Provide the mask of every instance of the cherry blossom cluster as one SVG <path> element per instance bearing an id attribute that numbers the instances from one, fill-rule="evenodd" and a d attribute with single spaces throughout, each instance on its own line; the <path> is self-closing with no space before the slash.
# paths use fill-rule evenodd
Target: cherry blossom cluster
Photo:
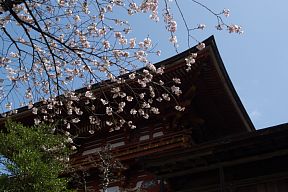
<path id="1" fill-rule="evenodd" d="M 237 33 L 242 34 L 243 32 L 242 27 L 238 25 L 232 24 L 228 26 L 227 26 L 229 33 Z"/>
<path id="2" fill-rule="evenodd" d="M 152 21 L 159 21 L 162 15 L 169 36 L 169 40 L 176 49 L 178 43 L 176 34 L 178 25 L 171 8 L 174 2 L 153 0 L 140 0 L 136 1 L 120 0 L 100 0 L 96 1 L 64 0 L 51 1 L 47 0 L 23 1 L 15 1 L 1 0 L 0 5 L 0 31 L 1 35 L 0 56 L 0 99 L 3 116 L 14 114 L 18 112 L 15 108 L 26 106 L 35 116 L 34 123 L 39 124 L 43 122 L 53 123 L 61 116 L 61 126 L 64 125 L 65 131 L 69 132 L 72 126 L 77 127 L 81 125 L 83 119 L 98 129 L 107 128 L 111 131 L 115 131 L 125 127 L 133 129 L 137 127 L 134 120 L 138 118 L 147 119 L 161 113 L 160 102 L 172 103 L 174 110 L 183 111 L 185 107 L 179 105 L 178 98 L 182 95 L 181 80 L 177 77 L 165 81 L 160 77 L 166 72 L 164 67 L 156 67 L 149 59 L 152 54 L 160 55 L 161 51 L 155 51 L 153 38 L 149 36 L 137 39 L 133 34 L 132 27 L 129 23 L 130 16 L 147 13 Z M 220 14 L 213 13 L 218 20 L 217 29 L 222 29 L 225 25 L 230 33 L 242 33 L 241 27 L 237 25 L 226 25 L 223 21 L 221 16 L 228 17 L 231 12 L 225 8 Z M 185 59 L 188 72 L 196 61 L 197 53 L 193 53 Z M 205 44 L 196 40 L 198 50 L 205 49 Z M 195 29 L 204 29 L 206 24 L 199 24 Z M 188 42 L 192 36 L 188 27 Z M 116 13 L 126 10 L 124 15 Z M 80 87 L 85 87 L 80 91 L 74 91 Z M 93 134 L 96 130 L 92 128 L 89 132 Z M 159 10 L 163 10 L 163 14 L 159 16 Z"/>
<path id="3" fill-rule="evenodd" d="M 129 74 L 125 77 L 116 77 L 114 81 L 111 81 L 112 85 L 106 85 L 107 91 L 102 92 L 98 89 L 92 89 L 92 86 L 87 86 L 85 91 L 77 93 L 78 92 L 65 92 L 60 101 L 55 98 L 51 98 L 42 101 L 42 105 L 39 107 L 30 106 L 33 114 L 38 115 L 34 120 L 36 125 L 42 122 L 54 122 L 55 118 L 62 116 L 63 118 L 62 125 L 65 126 L 66 131 L 70 131 L 71 125 L 81 124 L 81 121 L 88 122 L 95 127 L 88 132 L 93 135 L 97 129 L 108 128 L 110 132 L 119 130 L 124 127 L 135 129 L 136 127 L 134 120 L 138 118 L 148 119 L 150 116 L 154 116 L 160 114 L 160 102 L 169 102 L 173 101 L 177 103 L 177 98 L 182 94 L 180 78 L 173 78 L 171 82 L 165 83 L 161 80 L 157 81 L 155 78 L 161 77 L 164 73 L 164 67 L 160 67 L 156 68 L 153 64 L 148 64 L 139 74 L 135 72 Z M 174 109 L 183 112 L 185 108 L 178 105 Z M 88 114 L 88 119 L 82 116 L 83 114 Z M 132 91 L 128 93 L 127 89 L 132 89 Z"/>
<path id="4" fill-rule="evenodd" d="M 175 34 L 177 30 L 177 23 L 175 19 L 174 19 L 170 9 L 169 8 L 165 8 L 167 9 L 164 9 L 163 18 L 166 25 L 166 29 L 171 33 L 171 38 L 170 36 L 169 40 L 175 47 L 177 47 L 177 36 Z"/>

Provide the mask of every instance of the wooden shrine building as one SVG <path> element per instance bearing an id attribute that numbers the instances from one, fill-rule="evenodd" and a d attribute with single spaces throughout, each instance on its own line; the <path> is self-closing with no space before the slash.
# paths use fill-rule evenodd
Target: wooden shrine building
<path id="1" fill-rule="evenodd" d="M 206 48 L 198 53 L 197 62 L 189 73 L 185 71 L 185 58 L 192 52 L 196 51 L 195 47 L 155 65 L 160 66 L 165 66 L 165 74 L 160 78 L 168 79 L 175 76 L 181 78 L 183 94 L 182 102 L 188 109 L 183 113 L 176 112 L 169 106 L 162 106 L 161 110 L 166 113 L 147 120 L 139 121 L 136 129 L 127 131 L 122 130 L 109 133 L 96 134 L 84 139 L 79 139 L 81 146 L 77 154 L 73 156 L 72 165 L 77 169 L 88 168 L 87 183 L 87 191 L 98 191 L 101 178 L 95 168 L 95 162 L 98 152 L 103 144 L 109 143 L 112 147 L 111 154 L 127 168 L 122 173 L 125 179 L 109 186 L 108 192 L 126 191 L 165 192 L 271 192 L 288 192 L 288 125 L 281 125 L 256 131 L 235 90 L 228 76 L 216 46 L 214 38 L 211 37 L 205 41 Z M 86 135 L 84 126 L 81 134 Z"/>
<path id="2" fill-rule="evenodd" d="M 173 109 L 173 105 L 164 104 L 160 106 L 161 114 L 147 120 L 143 119 L 136 119 L 137 129 L 122 129 L 113 132 L 103 131 L 92 135 L 87 132 L 94 127 L 84 122 L 80 125 L 76 132 L 78 136 L 75 141 L 80 146 L 75 154 L 71 158 L 72 172 L 83 173 L 82 183 L 74 186 L 80 191 L 94 192 L 102 191 L 101 186 L 103 179 L 99 170 L 99 151 L 108 144 L 112 148 L 109 152 L 113 158 L 113 162 L 119 161 L 124 168 L 116 168 L 106 191 L 111 192 L 125 191 L 144 192 L 288 192 L 288 124 L 281 125 L 259 130 L 255 129 L 234 88 L 228 76 L 216 46 L 214 38 L 211 37 L 205 41 L 206 48 L 198 52 L 197 60 L 191 71 L 187 72 L 185 58 L 196 51 L 195 47 L 166 60 L 156 64 L 156 66 L 165 66 L 165 73 L 160 77 L 167 81 L 173 77 L 179 77 L 182 83 L 181 88 L 183 92 L 179 102 L 187 108 L 184 112 L 178 112 Z M 21 113 L 17 114 L 21 120 Z"/>

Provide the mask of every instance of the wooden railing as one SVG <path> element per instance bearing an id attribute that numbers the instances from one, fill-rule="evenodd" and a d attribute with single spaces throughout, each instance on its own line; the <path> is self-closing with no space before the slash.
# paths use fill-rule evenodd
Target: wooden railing
<path id="1" fill-rule="evenodd" d="M 176 150 L 180 148 L 185 148 L 190 146 L 191 142 L 191 134 L 184 131 L 178 131 L 178 132 L 170 134 L 148 140 L 143 141 L 139 141 L 136 143 L 127 144 L 123 146 L 112 149 L 112 156 L 118 160 L 123 161 L 135 158 L 146 156 L 151 154 L 162 153 L 166 151 Z M 74 169 L 88 169 L 95 166 L 99 160 L 98 154 L 96 153 L 85 155 L 78 154 L 71 158 L 71 164 Z"/>

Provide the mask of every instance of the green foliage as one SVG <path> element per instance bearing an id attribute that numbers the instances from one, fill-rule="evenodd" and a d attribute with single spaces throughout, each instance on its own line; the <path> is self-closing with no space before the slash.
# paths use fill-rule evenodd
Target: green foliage
<path id="1" fill-rule="evenodd" d="M 67 163 L 70 151 L 66 144 L 67 144 L 67 138 L 65 135 L 53 134 L 51 130 L 51 126 L 43 125 L 28 127 L 12 122 L 7 122 L 5 131 L 2 127 L 0 131 L 0 157 L 6 157 L 4 158 L 0 158 L 0 162 L 6 166 L 8 173 L 0 173 L 0 191 L 23 192 L 55 192 L 70 191 L 67 189 L 68 179 L 66 178 L 59 178 L 59 174 L 64 171 L 68 163 Z"/>

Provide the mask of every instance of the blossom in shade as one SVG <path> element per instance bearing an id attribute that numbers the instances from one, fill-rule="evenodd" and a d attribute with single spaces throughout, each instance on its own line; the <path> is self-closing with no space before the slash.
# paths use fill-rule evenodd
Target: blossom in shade
<path id="1" fill-rule="evenodd" d="M 205 47 L 205 43 L 199 43 L 196 47 L 199 51 L 203 50 Z"/>

